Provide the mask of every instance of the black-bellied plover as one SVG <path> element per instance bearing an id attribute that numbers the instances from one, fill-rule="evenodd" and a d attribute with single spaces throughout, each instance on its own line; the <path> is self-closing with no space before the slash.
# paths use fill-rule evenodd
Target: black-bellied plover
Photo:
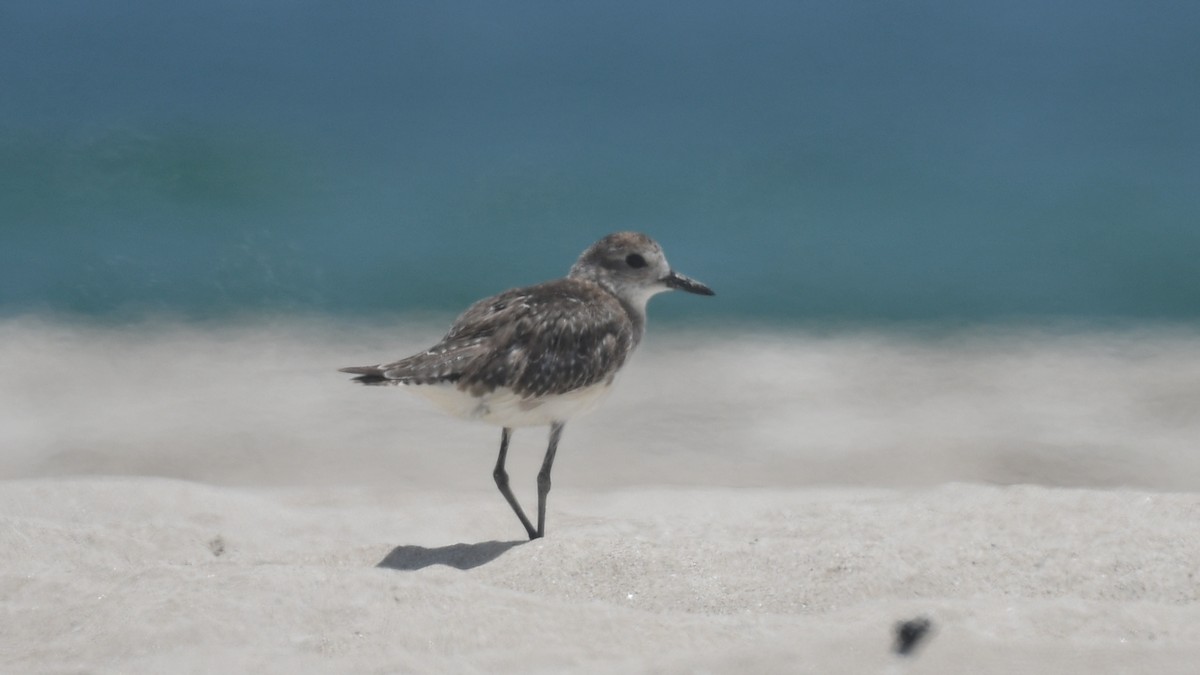
<path id="1" fill-rule="evenodd" d="M 544 535 L 551 469 L 564 425 L 573 416 L 591 409 L 609 391 L 616 375 L 644 335 L 647 300 L 660 292 L 675 289 L 703 295 L 714 295 L 709 287 L 670 269 L 660 245 L 645 234 L 624 232 L 607 235 L 584 251 L 565 278 L 510 290 L 475 303 L 457 318 L 444 338 L 426 351 L 392 363 L 340 369 L 364 384 L 409 384 L 451 414 L 503 426 L 499 452 L 493 475 L 497 486 L 533 540 Z M 532 525 L 510 489 L 504 463 L 514 428 L 549 425 L 549 444 L 537 479 L 538 501 L 537 528 Z"/>

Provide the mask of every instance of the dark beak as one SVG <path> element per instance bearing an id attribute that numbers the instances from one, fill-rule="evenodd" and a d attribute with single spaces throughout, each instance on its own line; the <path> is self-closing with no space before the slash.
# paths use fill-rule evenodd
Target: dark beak
<path id="1" fill-rule="evenodd" d="M 673 289 L 683 290 L 690 293 L 711 296 L 715 295 L 714 291 L 705 285 L 684 275 L 671 271 L 663 280 L 666 286 Z"/>

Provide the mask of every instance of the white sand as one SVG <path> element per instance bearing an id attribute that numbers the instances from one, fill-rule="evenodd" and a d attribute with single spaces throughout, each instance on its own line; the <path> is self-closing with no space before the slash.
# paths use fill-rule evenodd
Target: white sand
<path id="1" fill-rule="evenodd" d="M 108 329 L 9 319 L 0 331 L 0 672 L 515 672 L 1194 673 L 1200 652 L 1200 336 L 1185 331 L 1099 334 L 992 333 L 924 340 L 869 335 L 756 337 L 738 353 L 724 335 L 690 338 L 655 330 L 610 401 L 596 414 L 568 425 L 556 469 L 547 538 L 530 544 L 490 480 L 498 431 L 443 418 L 404 390 L 351 387 L 332 368 L 403 354 L 438 336 L 436 327 L 394 335 L 369 326 L 352 332 L 292 323 L 241 329 L 154 328 Z M 545 433 L 519 433 L 510 471 L 528 507 Z M 889 654 L 894 621 L 928 615 L 937 631 L 912 659 Z"/>

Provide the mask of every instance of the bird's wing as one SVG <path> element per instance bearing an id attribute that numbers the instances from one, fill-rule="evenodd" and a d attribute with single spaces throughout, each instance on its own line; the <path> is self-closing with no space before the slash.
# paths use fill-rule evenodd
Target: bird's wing
<path id="1" fill-rule="evenodd" d="M 464 364 L 480 357 L 486 348 L 482 341 L 469 340 L 449 342 L 444 341 L 425 351 L 398 361 L 379 365 L 341 368 L 339 371 L 359 375 L 355 380 L 365 384 L 430 384 L 444 382 L 454 382 L 460 379 Z"/>
<path id="2" fill-rule="evenodd" d="M 393 363 L 360 369 L 346 369 L 378 382 L 397 381 L 413 383 L 456 382 L 459 388 L 478 395 L 506 386 L 525 398 L 565 393 L 609 378 L 623 363 L 633 344 L 633 325 L 628 315 L 615 297 L 575 280 L 563 279 L 531 287 L 511 290 L 475 303 L 458 318 L 440 343 L 422 353 Z"/>

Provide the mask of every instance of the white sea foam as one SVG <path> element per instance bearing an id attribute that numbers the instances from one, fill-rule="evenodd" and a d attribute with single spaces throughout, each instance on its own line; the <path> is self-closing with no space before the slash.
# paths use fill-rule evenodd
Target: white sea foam
<path id="1" fill-rule="evenodd" d="M 1097 487 L 1126 486 L 1164 490 L 1200 490 L 1200 333 L 1183 329 L 1099 331 L 977 330 L 927 338 L 878 332 L 721 334 L 654 326 L 603 407 L 569 424 L 556 467 L 557 484 L 596 487 L 666 484 L 746 486 L 849 485 L 888 487 L 967 481 Z M 265 321 L 222 326 L 154 323 L 117 327 L 21 318 L 0 322 L 0 479 L 88 473 L 145 474 L 226 484 L 356 484 L 490 486 L 490 463 L 500 437 L 497 428 L 452 419 L 404 389 L 352 386 L 336 367 L 401 357 L 434 343 L 444 326 L 423 320 L 397 327 L 336 325 L 327 319 Z M 536 472 L 545 432 L 532 428 L 516 434 L 512 472 Z"/>

